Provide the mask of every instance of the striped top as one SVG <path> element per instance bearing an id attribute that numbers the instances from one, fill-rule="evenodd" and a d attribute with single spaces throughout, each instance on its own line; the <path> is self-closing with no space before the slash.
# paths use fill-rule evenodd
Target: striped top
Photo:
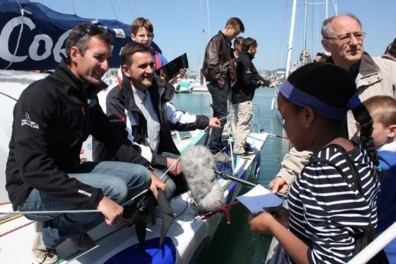
<path id="1" fill-rule="evenodd" d="M 362 233 L 364 228 L 371 222 L 375 227 L 377 223 L 376 200 L 379 184 L 375 176 L 375 169 L 366 152 L 363 148 L 357 146 L 348 154 L 359 173 L 364 196 L 352 184 L 348 184 L 341 174 L 330 164 L 313 160 L 316 157 L 328 160 L 348 175 L 349 182 L 354 183 L 349 167 L 342 154 L 335 146 L 328 146 L 320 151 L 304 168 L 292 185 L 288 197 L 288 201 L 290 213 L 289 222 L 290 231 L 303 240 L 309 243 L 308 257 L 311 263 L 344 263 L 352 258 L 355 241 L 353 235 Z"/>

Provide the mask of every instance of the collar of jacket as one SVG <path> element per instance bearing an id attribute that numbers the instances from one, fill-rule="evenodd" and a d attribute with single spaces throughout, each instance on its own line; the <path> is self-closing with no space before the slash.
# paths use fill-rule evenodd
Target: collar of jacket
<path id="1" fill-rule="evenodd" d="M 363 77 L 374 74 L 378 73 L 378 67 L 372 58 L 367 52 L 363 52 L 362 56 L 359 62 L 358 61 L 355 65 L 359 63 L 360 63 L 359 68 L 359 74 L 363 76 Z M 329 57 L 326 62 L 334 64 L 333 58 L 331 57 Z M 352 68 L 354 66 L 353 64 Z"/>
<path id="2" fill-rule="evenodd" d="M 125 100 L 124 100 L 126 105 L 125 106 L 126 110 L 141 113 L 141 111 L 136 104 L 134 97 L 131 81 L 127 80 L 129 81 L 124 81 L 122 85 L 122 93 Z M 158 115 L 159 109 L 159 105 L 160 101 L 159 101 L 164 90 L 163 86 L 159 83 L 161 79 L 158 77 L 153 77 L 152 85 L 149 87 L 147 89 L 150 95 L 151 100 L 153 104 L 154 108 Z M 165 83 L 165 80 L 162 81 Z"/>
<path id="3" fill-rule="evenodd" d="M 155 78 L 159 91 L 159 95 L 162 101 L 164 102 L 171 101 L 173 98 L 176 91 L 175 87 L 165 80 L 157 75 L 155 75 L 154 80 Z"/>
<path id="4" fill-rule="evenodd" d="M 361 63 L 360 65 L 359 72 L 363 77 L 366 76 L 378 73 L 379 69 L 378 67 L 370 55 L 366 52 L 364 52 L 361 59 Z"/>
<path id="5" fill-rule="evenodd" d="M 63 59 L 61 62 L 55 70 L 55 73 L 61 77 L 67 84 L 74 88 L 79 92 L 83 94 L 89 99 L 96 97 L 99 92 L 107 88 L 108 86 L 106 83 L 102 82 L 98 85 L 90 85 L 87 90 L 88 91 L 84 91 L 83 84 L 83 82 L 73 74 Z"/>
<path id="6" fill-rule="evenodd" d="M 223 38 L 227 44 L 228 47 L 231 48 L 231 40 L 228 39 L 224 33 L 220 30 L 219 29 L 218 36 L 219 36 Z"/>
<path id="7" fill-rule="evenodd" d="M 252 61 L 254 59 L 254 55 L 250 53 L 247 51 L 242 51 L 241 57 L 243 54 L 247 54 L 246 55 L 249 59 L 250 60 Z"/>
<path id="8" fill-rule="evenodd" d="M 367 86 L 371 86 L 383 80 L 383 76 L 379 70 L 379 68 L 373 59 L 368 53 L 364 52 L 360 62 L 359 72 L 356 78 L 356 82 L 358 93 L 359 94 L 367 88 Z"/>

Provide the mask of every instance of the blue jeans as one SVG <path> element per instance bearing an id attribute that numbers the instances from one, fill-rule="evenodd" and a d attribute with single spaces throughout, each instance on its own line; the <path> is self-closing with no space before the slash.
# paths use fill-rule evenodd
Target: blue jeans
<path id="1" fill-rule="evenodd" d="M 119 204 L 122 204 L 149 187 L 150 181 L 147 170 L 144 166 L 140 165 L 113 161 L 105 161 L 97 164 L 87 171 L 80 173 L 69 174 L 69 176 L 94 187 L 102 189 L 105 195 Z M 77 235 L 84 234 L 104 221 L 104 216 L 100 213 L 69 213 L 64 214 L 29 214 L 25 216 L 29 219 L 43 222 L 43 232 L 42 232 L 44 243 L 48 248 L 54 249 L 65 240 L 70 237 Z M 33 189 L 25 201 L 18 206 L 18 210 L 23 211 L 34 211 L 38 210 L 43 211 L 72 210 L 78 209 L 71 205 L 63 202 L 35 189 Z"/>
<path id="2" fill-rule="evenodd" d="M 209 148 L 213 154 L 219 152 L 222 148 L 221 138 L 224 128 L 227 121 L 227 108 L 228 88 L 229 90 L 227 83 L 221 90 L 216 81 L 213 81 L 207 84 L 208 91 L 210 92 L 212 99 L 213 116 L 219 118 L 221 122 L 221 128 L 212 128 L 211 139 L 209 144 Z"/>

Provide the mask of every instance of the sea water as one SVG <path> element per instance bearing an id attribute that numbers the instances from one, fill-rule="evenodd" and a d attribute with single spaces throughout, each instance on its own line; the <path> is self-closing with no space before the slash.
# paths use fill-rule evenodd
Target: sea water
<path id="1" fill-rule="evenodd" d="M 231 223 L 228 224 L 224 221 L 221 223 L 205 253 L 198 259 L 197 263 L 236 264 L 265 263 L 266 256 L 271 240 L 270 236 L 262 235 L 252 232 L 248 224 L 248 210 L 240 204 L 235 206 L 230 210 L 231 214 Z M 266 186 L 274 178 L 279 168 L 279 164 L 289 147 L 289 141 L 276 136 L 285 136 L 280 121 L 280 117 L 277 109 L 273 107 L 273 100 L 275 97 L 275 89 L 264 88 L 256 89 L 256 93 L 253 101 L 254 105 L 254 131 L 257 132 L 261 129 L 270 134 L 267 139 L 261 154 L 261 169 L 258 179 L 250 179 L 248 180 Z M 193 114 L 201 114 L 211 116 L 211 95 L 207 92 L 193 92 L 189 94 L 176 94 L 172 101 L 178 110 L 183 110 Z M 243 187 L 242 193 L 250 190 L 246 187 Z"/>

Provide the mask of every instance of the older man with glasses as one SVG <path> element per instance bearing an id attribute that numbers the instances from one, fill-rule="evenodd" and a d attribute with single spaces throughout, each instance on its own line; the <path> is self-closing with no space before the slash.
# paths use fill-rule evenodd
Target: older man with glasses
<path id="1" fill-rule="evenodd" d="M 124 210 L 122 204 L 149 188 L 156 194 L 158 188 L 165 189 L 165 185 L 144 166 L 131 163 L 150 165 L 135 149 L 129 141 L 121 137 L 113 127 L 99 105 L 97 93 L 106 87 L 100 80 L 108 69 L 111 52 L 112 35 L 103 28 L 91 23 L 84 23 L 74 28 L 66 41 L 67 58 L 59 64 L 54 73 L 43 79 L 33 83 L 24 90 L 15 106 L 13 127 L 9 154 L 6 169 L 6 187 L 14 210 L 26 212 L 25 216 L 29 219 L 37 221 L 37 232 L 33 247 L 33 257 L 39 263 L 55 263 L 58 259 L 56 247 L 70 237 L 77 249 L 86 250 L 96 245 L 89 236 L 87 232 L 104 221 L 109 225 L 117 224 L 121 220 Z M 129 157 L 128 163 L 112 161 L 108 162 L 89 162 L 81 163 L 79 156 L 83 141 L 87 139 L 90 134 L 105 144 L 113 156 L 125 155 Z M 82 215 L 80 210 L 90 210 Z"/>
<path id="2" fill-rule="evenodd" d="M 355 16 L 351 14 L 332 16 L 325 20 L 322 25 L 322 44 L 325 50 L 332 55 L 327 61 L 343 68 L 349 72 L 353 77 L 357 85 L 357 94 L 362 102 L 363 101 L 375 95 L 387 95 L 396 98 L 396 64 L 392 61 L 381 58 L 371 57 L 364 49 L 364 40 L 365 34 L 362 29 L 362 25 L 359 19 Z M 287 192 L 291 184 L 299 173 L 310 157 L 312 153 L 307 151 L 299 152 L 293 148 L 285 156 L 281 164 L 281 169 L 275 178 L 269 184 L 274 193 L 278 192 Z M 348 113 L 347 122 L 349 137 L 354 137 L 357 131 L 352 113 Z"/>
<path id="3" fill-rule="evenodd" d="M 371 57 L 368 53 L 364 51 L 364 40 L 365 34 L 362 30 L 362 26 L 360 20 L 352 14 L 342 15 L 329 18 L 323 22 L 322 32 L 322 45 L 331 55 L 329 62 L 332 62 L 348 71 L 355 79 L 357 86 L 357 93 L 360 99 L 363 101 L 375 95 L 388 95 L 396 98 L 396 65 L 390 61 L 379 58 Z M 350 137 L 354 136 L 357 131 L 350 112 L 348 118 L 348 132 Z"/>

